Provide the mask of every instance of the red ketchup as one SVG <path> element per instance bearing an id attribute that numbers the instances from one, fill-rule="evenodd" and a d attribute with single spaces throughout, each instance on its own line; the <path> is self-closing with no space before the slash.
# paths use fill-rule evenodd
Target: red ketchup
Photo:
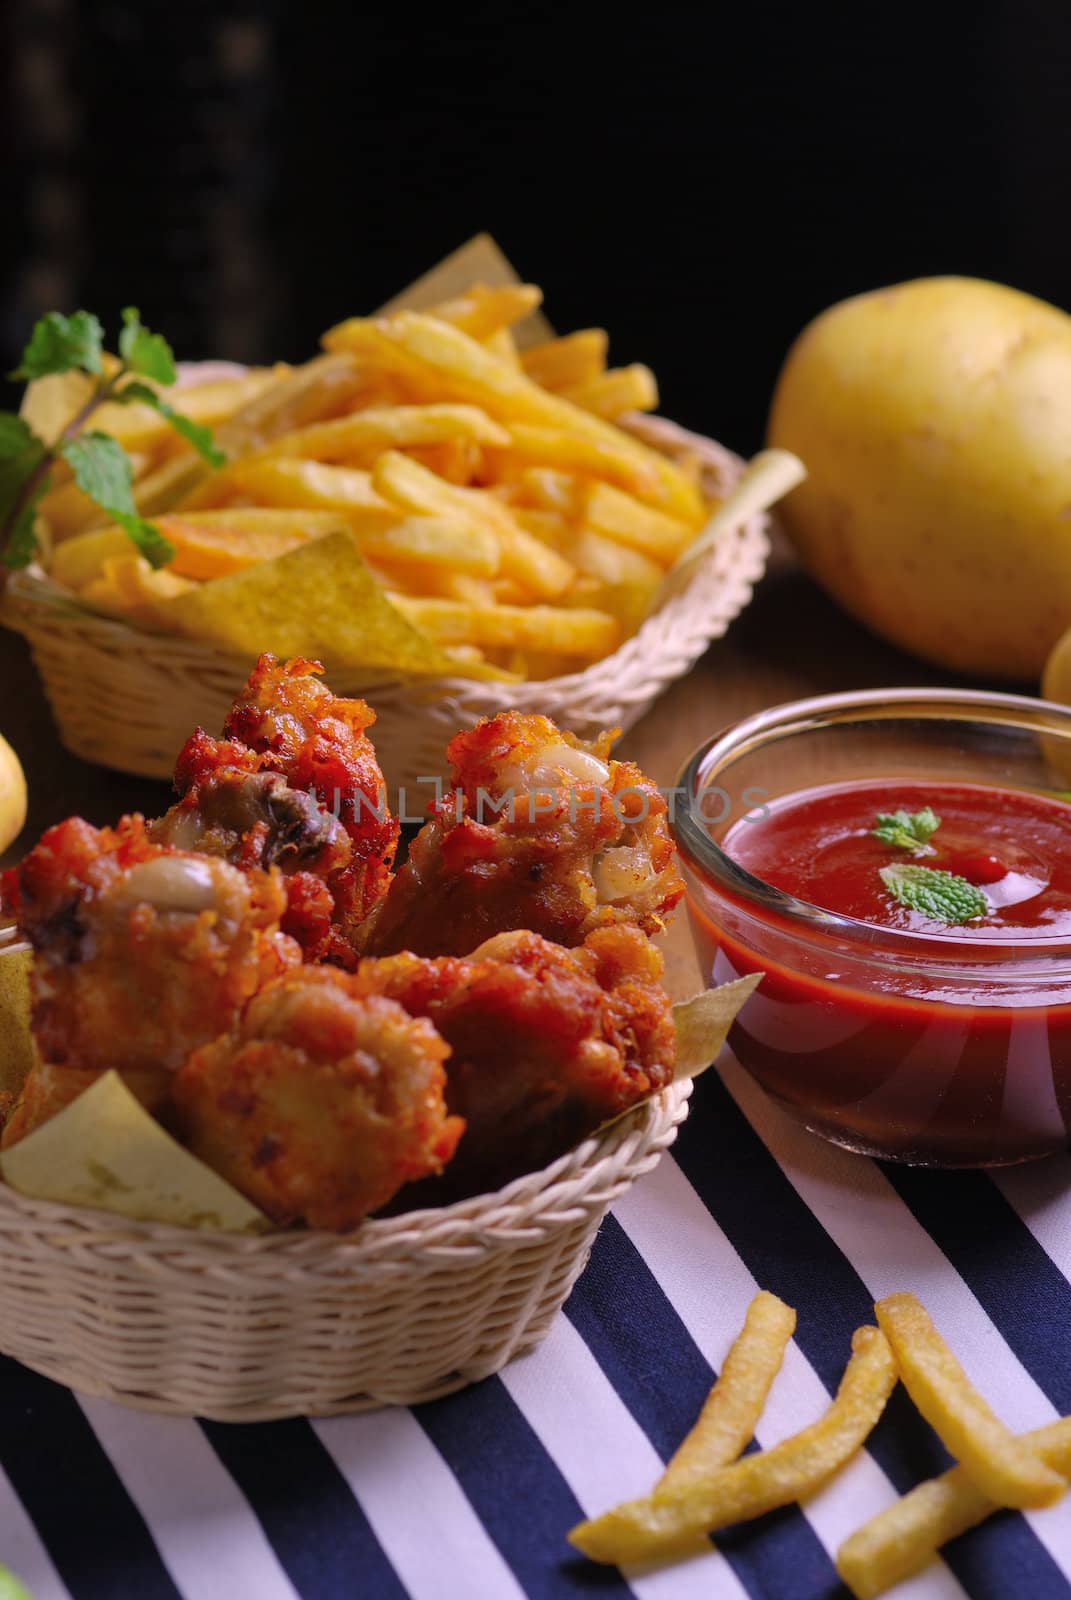
<path id="1" fill-rule="evenodd" d="M 734 1054 L 762 1085 L 811 1129 L 854 1149 L 903 1161 L 945 1166 L 993 1165 L 1029 1159 L 1066 1146 L 1071 1125 L 1071 805 L 1046 794 L 978 785 L 869 780 L 803 790 L 772 802 L 764 814 L 736 821 L 720 843 L 725 854 L 764 883 L 836 916 L 823 923 L 693 873 L 689 900 L 701 956 L 713 982 L 759 970 L 765 977 L 729 1034 Z M 901 904 L 882 879 L 881 868 L 908 862 L 962 877 L 984 893 L 984 912 L 955 925 Z M 893 847 L 873 834 L 878 813 L 919 812 L 928 806 L 941 818 L 924 851 Z"/>

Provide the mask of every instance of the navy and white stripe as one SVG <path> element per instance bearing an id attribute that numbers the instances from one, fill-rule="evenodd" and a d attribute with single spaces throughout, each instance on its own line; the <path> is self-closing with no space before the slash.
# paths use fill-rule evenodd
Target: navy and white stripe
<path id="1" fill-rule="evenodd" d="M 825 1408 L 842 1372 L 854 1327 L 872 1317 L 872 1299 L 901 1287 L 918 1291 L 997 1410 L 1018 1429 L 1071 1412 L 1071 1157 L 993 1175 L 925 1173 L 855 1158 L 797 1130 L 731 1061 L 702 1080 L 674 1155 L 620 1201 L 598 1238 L 589 1266 L 548 1339 L 535 1352 L 473 1389 L 424 1406 L 342 1418 L 238 1427 L 158 1417 L 73 1395 L 0 1357 L 0 1556 L 41 1600 L 502 1600 L 611 1596 L 650 1600 L 844 1600 L 832 1563 L 838 1543 L 859 1523 L 948 1461 L 939 1443 L 899 1391 L 861 1456 L 808 1503 L 725 1533 L 692 1560 L 660 1571 L 600 1569 L 573 1556 L 563 1537 L 571 1522 L 648 1488 L 696 1414 L 757 1287 L 771 1288 L 799 1310 L 798 1327 L 758 1431 L 761 1448 L 809 1423 Z M 1071 1599 L 1071 1508 L 1062 1504 L 1043 1512 L 1000 1515 L 954 1543 L 933 1566 L 896 1592 L 901 1600 Z"/>

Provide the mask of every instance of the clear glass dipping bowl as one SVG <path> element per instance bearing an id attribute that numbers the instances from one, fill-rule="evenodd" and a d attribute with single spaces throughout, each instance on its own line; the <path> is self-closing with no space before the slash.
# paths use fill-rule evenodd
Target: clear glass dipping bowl
<path id="1" fill-rule="evenodd" d="M 1071 940 L 1049 937 L 1000 943 L 885 928 L 818 908 L 765 883 L 731 858 L 721 846 L 731 826 L 769 800 L 820 785 L 870 779 L 966 783 L 1050 793 L 1071 790 L 1071 710 L 1026 697 L 962 690 L 899 689 L 830 695 L 775 707 L 724 730 L 697 751 L 679 777 L 673 827 L 682 857 L 694 937 L 707 982 L 717 983 L 757 970 L 765 977 L 729 1033 L 733 1053 L 764 1089 L 810 1130 L 857 1152 L 930 1167 L 978 1167 L 1023 1162 L 1067 1147 L 1071 1118 Z"/>

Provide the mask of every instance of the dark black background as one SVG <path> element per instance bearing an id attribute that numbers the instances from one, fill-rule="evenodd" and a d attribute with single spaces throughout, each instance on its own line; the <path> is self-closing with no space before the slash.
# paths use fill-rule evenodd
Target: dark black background
<path id="1" fill-rule="evenodd" d="M 88 0 L 11 0 L 5 15 L 2 337 L 7 366 L 39 310 L 83 303 L 112 320 L 129 299 L 188 356 L 302 357 L 332 320 L 375 306 L 476 230 L 491 230 L 523 273 L 544 285 L 549 316 L 562 329 L 599 322 L 611 329 L 615 361 L 646 360 L 660 375 L 664 411 L 745 451 L 760 442 L 768 396 L 788 343 L 810 316 L 844 295 L 912 276 L 949 271 L 991 276 L 1070 306 L 1071 8 L 1062 0 L 997 0 L 973 5 L 613 6 L 468 5 L 446 11 L 409 7 Z"/>

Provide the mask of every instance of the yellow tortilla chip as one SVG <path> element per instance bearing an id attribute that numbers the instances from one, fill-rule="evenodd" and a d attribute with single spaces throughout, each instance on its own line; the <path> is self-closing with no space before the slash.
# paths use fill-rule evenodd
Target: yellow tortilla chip
<path id="1" fill-rule="evenodd" d="M 406 620 L 384 595 L 363 559 L 356 537 L 348 529 L 321 538 L 277 558 L 207 583 L 158 607 L 159 622 L 169 631 L 212 643 L 239 656 L 252 658 L 267 650 L 284 657 L 303 655 L 322 659 L 329 668 L 356 667 L 418 675 L 506 677 L 501 671 L 478 662 L 455 660 Z"/>
<path id="2" fill-rule="evenodd" d="M 674 1004 L 673 1011 L 677 1048 L 675 1079 L 695 1077 L 712 1064 L 724 1043 L 733 1021 L 761 980 L 761 974 L 756 973 L 699 993 L 687 1001 Z"/>
<path id="3" fill-rule="evenodd" d="M 113 1070 L 57 1114 L 0 1156 L 0 1176 L 14 1189 L 28 1196 L 118 1213 L 129 1218 L 171 1223 L 194 1228 L 238 1232 L 262 1231 L 269 1226 L 267 1219 L 233 1188 L 169 1136 L 141 1105 Z"/>
<path id="4" fill-rule="evenodd" d="M 28 945 L 14 942 L 12 929 L 9 944 L 7 932 L 0 930 L 0 1126 L 8 1098 L 18 1096 L 33 1060 L 33 1046 L 30 1031 L 30 999 L 29 980 L 33 954 Z"/>

